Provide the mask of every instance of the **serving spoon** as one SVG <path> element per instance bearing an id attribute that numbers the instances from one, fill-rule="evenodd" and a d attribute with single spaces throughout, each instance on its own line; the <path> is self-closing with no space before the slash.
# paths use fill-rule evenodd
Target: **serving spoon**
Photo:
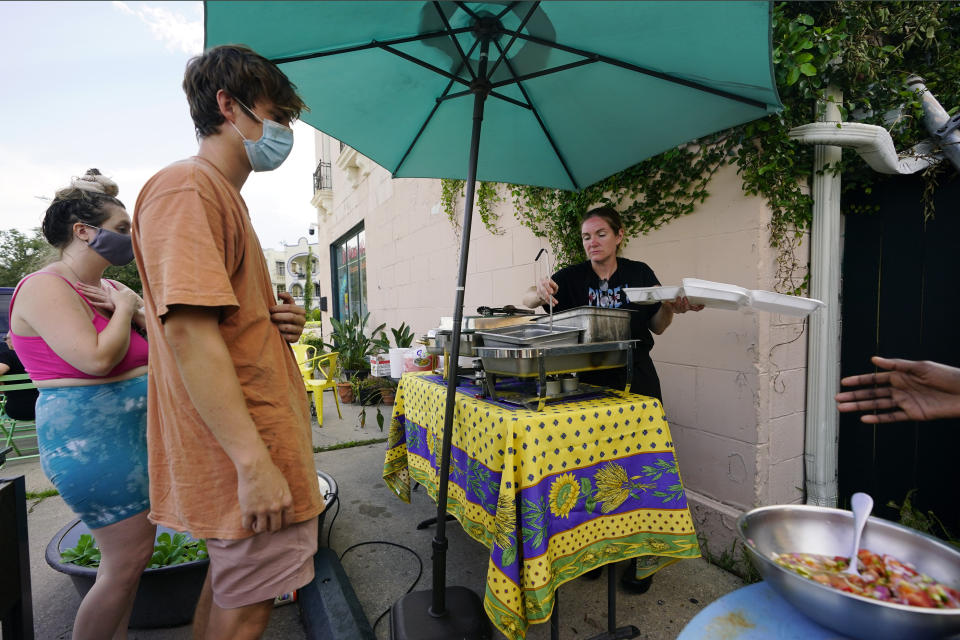
<path id="1" fill-rule="evenodd" d="M 873 508 L 873 500 L 871 496 L 865 493 L 857 492 L 851 498 L 851 504 L 854 517 L 854 530 L 853 545 L 848 566 L 844 572 L 846 574 L 860 576 L 858 568 L 858 554 L 862 532 L 866 522 Z"/>

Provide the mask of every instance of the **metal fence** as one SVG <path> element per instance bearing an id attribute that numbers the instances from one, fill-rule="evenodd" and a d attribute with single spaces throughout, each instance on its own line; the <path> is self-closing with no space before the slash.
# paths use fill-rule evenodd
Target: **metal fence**
<path id="1" fill-rule="evenodd" d="M 320 161 L 317 166 L 315 171 L 313 174 L 313 182 L 314 192 L 321 190 L 325 190 L 332 189 L 332 180 L 331 163 Z"/>

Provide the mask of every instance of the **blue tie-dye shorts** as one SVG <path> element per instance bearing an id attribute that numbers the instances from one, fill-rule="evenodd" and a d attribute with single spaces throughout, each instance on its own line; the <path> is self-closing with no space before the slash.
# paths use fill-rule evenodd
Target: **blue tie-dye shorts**
<path id="1" fill-rule="evenodd" d="M 127 380 L 91 386 L 40 388 L 36 407 L 36 421 L 41 464 L 44 472 L 57 489 L 68 506 L 92 529 L 112 524 L 150 508 L 146 440 L 147 374 Z"/>

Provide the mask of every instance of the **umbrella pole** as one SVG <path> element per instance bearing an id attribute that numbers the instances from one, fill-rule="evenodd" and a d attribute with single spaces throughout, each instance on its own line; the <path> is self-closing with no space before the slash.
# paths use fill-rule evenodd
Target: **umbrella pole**
<path id="1" fill-rule="evenodd" d="M 454 315 L 450 361 L 444 363 L 449 375 L 444 418 L 443 436 L 437 506 L 437 522 L 436 535 L 433 541 L 433 597 L 431 611 L 433 615 L 445 615 L 445 566 L 447 543 L 445 535 L 446 511 L 448 496 L 449 470 L 451 454 L 452 427 L 455 411 L 458 363 L 459 358 L 465 287 L 475 188 L 480 136 L 486 93 L 476 91 L 474 99 L 473 128 L 471 138 L 468 174 L 466 185 L 464 213 Z"/>
<path id="2" fill-rule="evenodd" d="M 489 40 L 484 39 L 481 51 L 478 79 L 473 83 L 474 105 L 460 255 L 449 361 L 444 363 L 448 374 L 437 504 L 437 528 L 433 543 L 433 582 L 428 610 L 424 611 L 426 592 L 416 592 L 409 594 L 394 604 L 391 614 L 391 637 L 395 640 L 443 640 L 449 638 L 468 640 L 481 640 L 490 638 L 489 624 L 479 597 L 466 587 L 446 587 L 446 553 L 448 544 L 445 533 L 452 437 L 463 312 L 464 296 L 482 120 L 485 100 L 491 89 L 489 83 L 485 80 Z"/>

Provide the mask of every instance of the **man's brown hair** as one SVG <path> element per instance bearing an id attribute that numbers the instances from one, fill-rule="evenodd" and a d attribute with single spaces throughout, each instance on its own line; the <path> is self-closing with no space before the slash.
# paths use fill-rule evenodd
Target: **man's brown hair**
<path id="1" fill-rule="evenodd" d="M 219 109 L 216 96 L 221 89 L 250 108 L 259 100 L 265 98 L 273 102 L 277 108 L 292 121 L 297 119 L 306 106 L 297 93 L 296 87 L 275 64 L 248 48 L 240 45 L 222 45 L 211 49 L 188 61 L 183 84 L 198 137 L 213 135 L 225 120 Z"/>

